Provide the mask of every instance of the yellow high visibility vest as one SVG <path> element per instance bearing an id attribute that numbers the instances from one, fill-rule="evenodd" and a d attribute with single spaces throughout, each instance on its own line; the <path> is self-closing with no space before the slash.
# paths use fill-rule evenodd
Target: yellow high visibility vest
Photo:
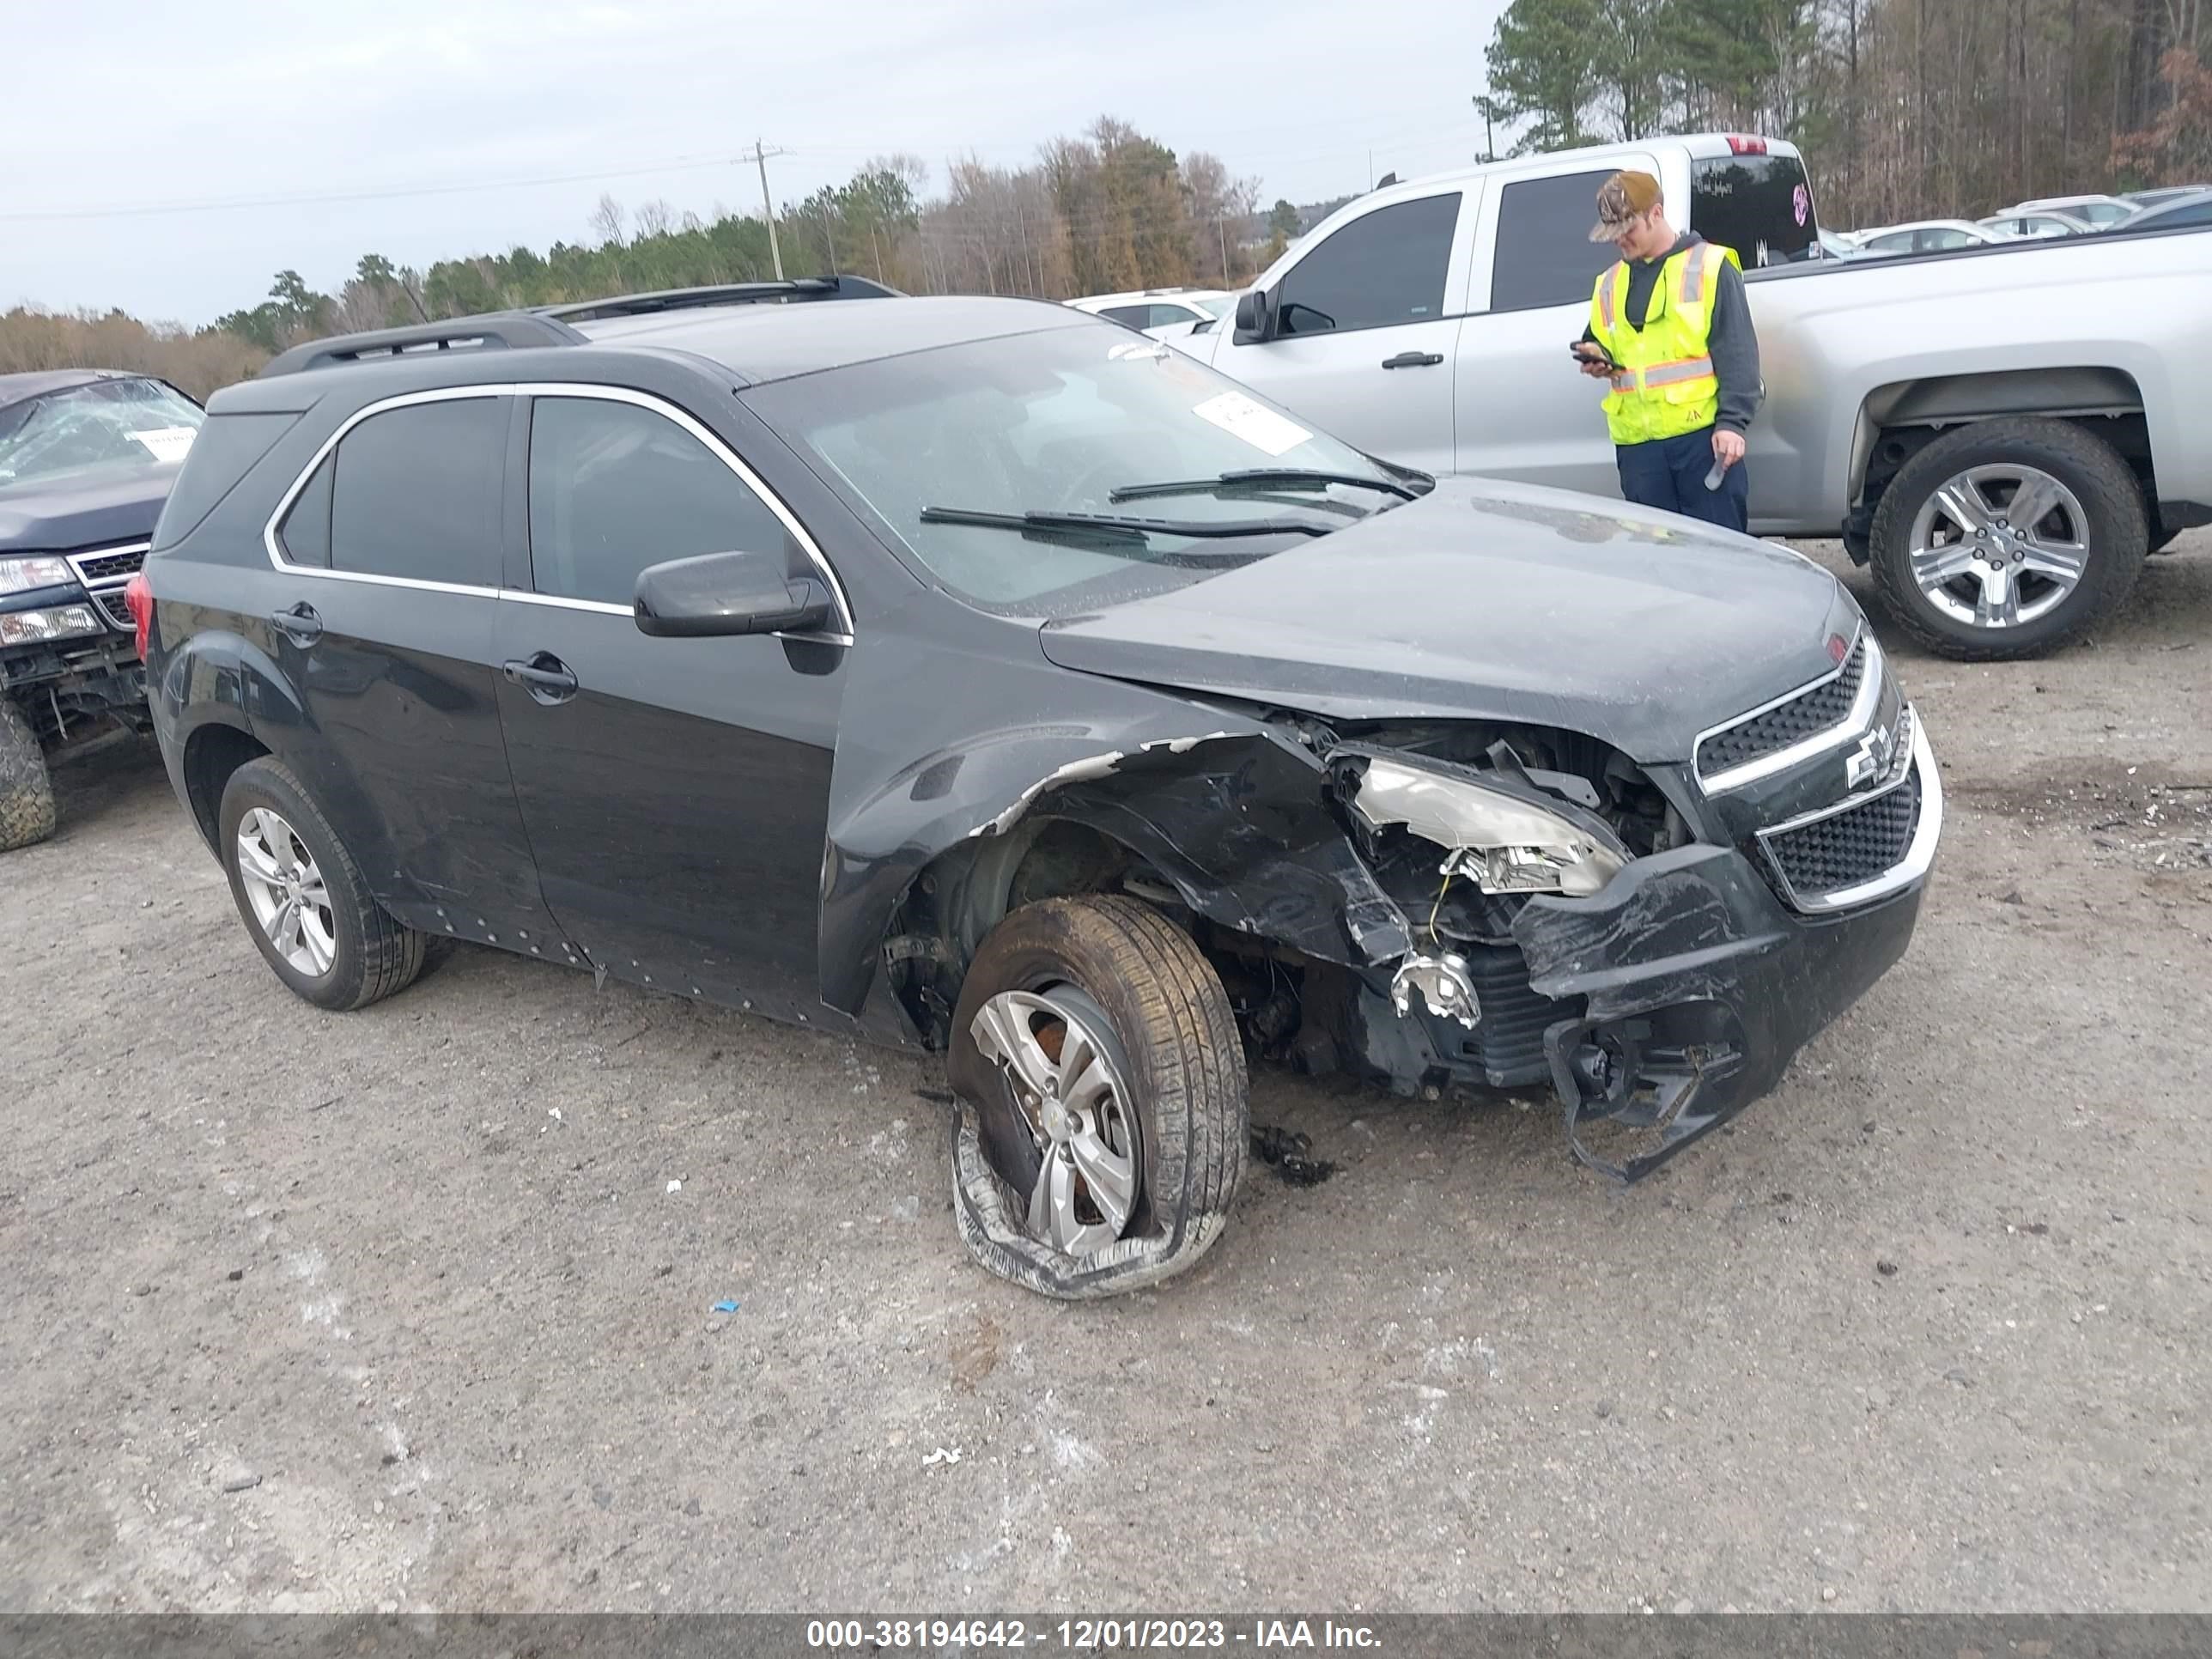
<path id="1" fill-rule="evenodd" d="M 1618 365 L 1604 407 L 1611 437 L 1617 445 L 1631 445 L 1692 433 L 1713 425 L 1718 414 L 1719 384 L 1708 349 L 1713 305 L 1722 260 L 1741 268 L 1735 250 L 1700 241 L 1666 259 L 1653 289 L 1643 328 L 1633 327 L 1626 314 L 1631 274 L 1627 262 L 1619 262 L 1598 278 L 1593 296 L 1589 331 Z"/>

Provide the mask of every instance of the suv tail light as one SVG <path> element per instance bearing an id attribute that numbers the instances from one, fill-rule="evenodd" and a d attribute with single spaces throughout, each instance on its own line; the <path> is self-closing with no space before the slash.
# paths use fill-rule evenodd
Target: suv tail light
<path id="1" fill-rule="evenodd" d="M 1736 155 L 1764 155 L 1768 153 L 1767 141 L 1764 137 L 1736 135 L 1731 135 L 1726 139 L 1731 153 Z"/>
<path id="2" fill-rule="evenodd" d="M 147 576 L 143 568 L 130 578 L 124 590 L 125 600 L 135 623 L 137 652 L 142 662 L 146 659 L 153 620 L 154 600 Z"/>

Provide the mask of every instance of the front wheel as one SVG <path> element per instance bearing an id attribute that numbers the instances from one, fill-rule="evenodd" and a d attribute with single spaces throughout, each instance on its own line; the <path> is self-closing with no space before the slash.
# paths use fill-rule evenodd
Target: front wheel
<path id="1" fill-rule="evenodd" d="M 969 967 L 955 1018 L 947 1073 L 962 1107 L 954 1133 L 955 1203 L 963 1240 L 983 1267 L 1040 1293 L 1068 1300 L 1107 1296 L 1164 1279 L 1190 1267 L 1218 1239 L 1247 1158 L 1247 1081 L 1241 1041 L 1221 981 L 1190 938 L 1155 910 L 1126 897 L 1043 901 L 1013 912 L 988 936 Z"/>
<path id="2" fill-rule="evenodd" d="M 0 853 L 31 845 L 51 836 L 56 826 L 56 808 L 50 777 L 40 744 L 21 710 L 5 694 L 0 694 Z"/>
<path id="3" fill-rule="evenodd" d="M 2079 635 L 2115 608 L 2130 591 L 2148 553 L 2148 532 L 2142 490 L 2126 463 L 2109 446 L 2065 422 L 2039 418 L 1982 421 L 1929 442 L 1893 477 L 1874 514 L 1870 539 L 1871 568 L 1877 586 L 1900 627 L 1936 653 L 1959 660 L 1992 660 L 2036 655 Z"/>

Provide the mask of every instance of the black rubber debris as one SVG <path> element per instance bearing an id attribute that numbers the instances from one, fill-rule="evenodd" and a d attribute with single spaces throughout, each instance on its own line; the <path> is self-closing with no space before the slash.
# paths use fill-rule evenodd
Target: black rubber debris
<path id="1" fill-rule="evenodd" d="M 1311 1143 L 1309 1136 L 1273 1126 L 1254 1126 L 1249 1133 L 1252 1156 L 1272 1169 L 1288 1185 L 1313 1188 L 1328 1180 L 1339 1168 L 1334 1162 L 1310 1158 Z"/>

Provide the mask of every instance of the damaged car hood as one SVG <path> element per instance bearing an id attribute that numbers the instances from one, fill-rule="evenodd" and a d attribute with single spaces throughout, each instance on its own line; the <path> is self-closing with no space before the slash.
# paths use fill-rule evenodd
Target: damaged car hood
<path id="1" fill-rule="evenodd" d="M 1644 763 L 1686 760 L 1698 732 L 1832 671 L 1831 635 L 1852 636 L 1861 623 L 1856 603 L 1829 574 L 1794 553 L 1674 517 L 1562 491 L 1474 480 L 1442 479 L 1428 496 L 1185 588 L 1046 624 L 1042 651 L 1062 668 L 1283 706 L 1334 719 L 1467 718 L 1559 726 L 1595 736 Z"/>

